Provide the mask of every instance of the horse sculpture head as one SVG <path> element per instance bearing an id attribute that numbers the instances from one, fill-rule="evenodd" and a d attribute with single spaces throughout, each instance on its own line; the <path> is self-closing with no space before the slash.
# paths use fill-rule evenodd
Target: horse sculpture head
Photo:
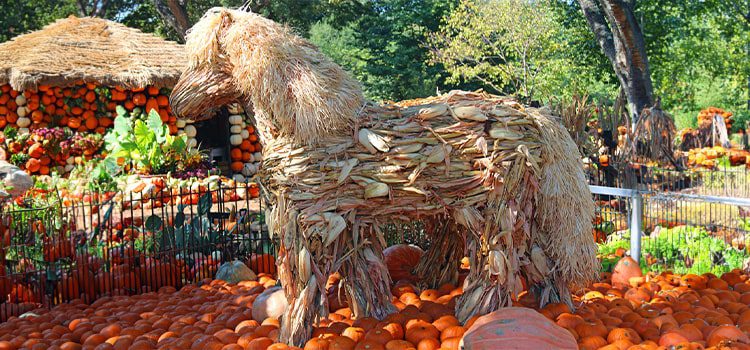
<path id="1" fill-rule="evenodd" d="M 360 84 L 349 76 L 344 70 L 320 52 L 315 46 L 291 32 L 289 28 L 252 13 L 221 8 L 215 8 L 208 11 L 198 23 L 188 32 L 186 46 L 188 64 L 171 95 L 172 110 L 180 117 L 195 120 L 209 119 L 214 109 L 236 101 L 254 110 L 259 129 L 268 131 L 275 137 L 286 137 L 303 144 L 312 144 L 329 135 L 351 132 L 359 111 L 365 102 Z"/>

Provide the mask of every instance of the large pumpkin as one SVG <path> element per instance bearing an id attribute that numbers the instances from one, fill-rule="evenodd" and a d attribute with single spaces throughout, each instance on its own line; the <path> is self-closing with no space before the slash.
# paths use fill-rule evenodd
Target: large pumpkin
<path id="1" fill-rule="evenodd" d="M 389 247 L 383 251 L 384 257 L 384 261 L 387 267 L 392 280 L 395 282 L 402 280 L 406 280 L 414 282 L 418 280 L 418 276 L 414 275 L 412 271 L 416 266 L 424 253 L 421 248 L 413 245 L 400 244 Z"/>
<path id="2" fill-rule="evenodd" d="M 270 254 L 253 254 L 248 260 L 246 264 L 253 272 L 258 273 L 267 273 L 272 275 L 276 273 L 276 264 L 274 256 Z"/>
<path id="3" fill-rule="evenodd" d="M 513 307 L 508 307 L 478 318 L 464 335 L 461 341 L 464 349 L 478 350 L 511 348 L 516 349 L 567 349 L 574 350 L 578 349 L 578 344 L 570 332 L 554 323 L 533 309 Z"/>
<path id="4" fill-rule="evenodd" d="M 618 261 L 613 270 L 611 279 L 612 281 L 612 285 L 616 288 L 626 288 L 630 286 L 629 279 L 633 277 L 642 277 L 643 275 L 642 271 L 638 263 L 633 258 L 629 257 L 624 257 Z"/>

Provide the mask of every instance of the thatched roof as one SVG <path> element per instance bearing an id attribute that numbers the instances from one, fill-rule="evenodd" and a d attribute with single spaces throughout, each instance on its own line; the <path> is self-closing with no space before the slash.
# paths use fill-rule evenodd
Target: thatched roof
<path id="1" fill-rule="evenodd" d="M 22 35 L 0 45 L 0 84 L 10 83 L 15 90 L 35 89 L 38 85 L 67 86 L 80 79 L 108 86 L 143 87 L 147 85 L 172 87 L 179 78 L 186 61 L 183 46 L 109 20 L 88 17 L 80 18 L 72 16 L 57 21 L 37 31 Z"/>

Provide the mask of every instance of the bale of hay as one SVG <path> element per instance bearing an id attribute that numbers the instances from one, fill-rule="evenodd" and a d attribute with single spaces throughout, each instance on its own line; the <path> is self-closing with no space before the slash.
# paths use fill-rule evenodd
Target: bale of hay
<path id="1" fill-rule="evenodd" d="M 381 227 L 388 223 L 421 220 L 446 254 L 426 254 L 423 275 L 434 284 L 453 277 L 443 271 L 446 264 L 458 263 L 444 257 L 466 249 L 472 266 L 456 308 L 460 321 L 507 306 L 522 290 L 522 279 L 528 280 L 543 302 L 562 300 L 570 302 L 569 289 L 584 285 L 596 277 L 597 267 L 592 236 L 593 206 L 576 146 L 562 124 L 545 109 L 526 107 L 510 98 L 475 92 L 455 91 L 431 98 L 381 105 L 363 100 L 359 84 L 315 48 L 280 25 L 254 14 L 214 8 L 190 31 L 186 46 L 191 64 L 173 91 L 172 106 L 177 114 L 190 119 L 226 100 L 239 99 L 254 111 L 263 147 L 263 162 L 258 177 L 269 230 L 280 239 L 279 277 L 291 305 L 282 319 L 280 340 L 299 346 L 309 338 L 314 321 L 328 312 L 325 284 L 330 273 L 340 272 L 348 303 L 356 317 L 384 317 L 395 309 L 390 302 L 390 278 L 381 256 L 386 243 Z"/>

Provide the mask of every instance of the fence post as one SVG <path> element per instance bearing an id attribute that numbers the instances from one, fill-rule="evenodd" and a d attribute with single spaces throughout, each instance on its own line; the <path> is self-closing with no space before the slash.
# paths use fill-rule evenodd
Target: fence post
<path id="1" fill-rule="evenodd" d="M 641 240 L 642 232 L 641 234 L 643 207 L 643 198 L 641 193 L 636 192 L 632 199 L 631 206 L 630 229 L 630 255 L 635 261 L 640 263 L 641 251 Z"/>

